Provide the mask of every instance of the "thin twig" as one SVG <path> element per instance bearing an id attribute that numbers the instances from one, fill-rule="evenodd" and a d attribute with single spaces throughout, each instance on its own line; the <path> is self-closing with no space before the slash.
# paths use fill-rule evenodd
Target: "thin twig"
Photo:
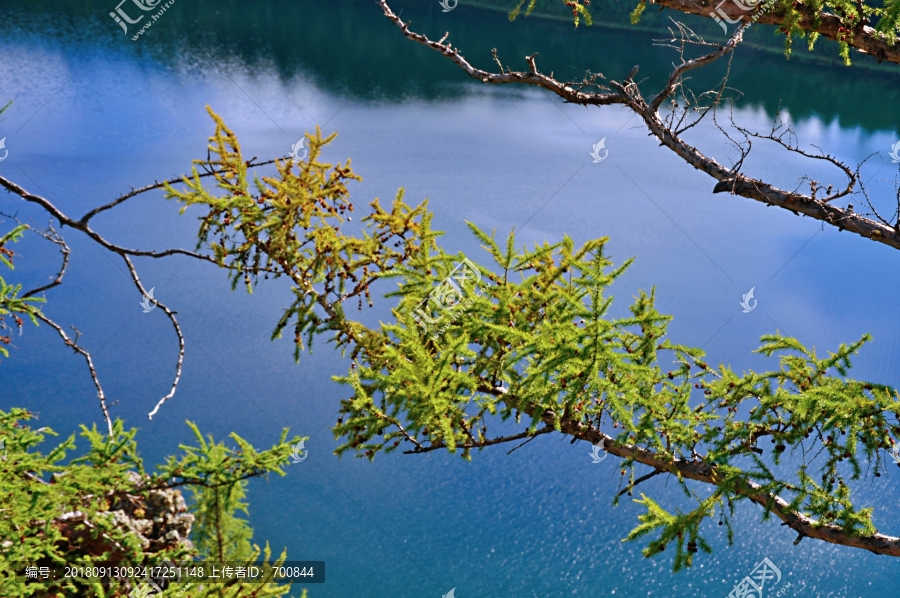
<path id="1" fill-rule="evenodd" d="M 618 496 L 621 496 L 627 493 L 630 494 L 636 486 L 645 481 L 650 479 L 655 476 L 667 472 L 663 470 L 655 470 L 647 474 L 636 479 L 635 481 L 618 493 Z"/>
<path id="2" fill-rule="evenodd" d="M 157 181 L 152 184 L 136 189 L 120 196 L 114 200 L 90 211 L 80 218 L 79 222 L 86 225 L 93 217 L 102 212 L 115 207 L 131 198 L 149 191 L 161 188 L 165 186 L 183 182 L 184 178 L 182 175 L 162 182 Z M 277 159 L 254 163 L 255 157 L 244 163 L 247 168 L 263 166 L 275 163 Z M 198 175 L 201 178 L 222 174 L 225 170 L 211 170 Z"/>
<path id="3" fill-rule="evenodd" d="M 105 421 L 107 425 L 109 437 L 113 437 L 113 425 L 111 420 L 106 402 L 106 397 L 95 368 L 91 354 L 85 349 L 76 343 L 79 335 L 76 330 L 76 338 L 72 339 L 66 333 L 63 328 L 44 314 L 39 311 L 35 313 L 35 317 L 46 323 L 54 329 L 60 336 L 66 345 L 72 348 L 74 352 L 80 354 L 84 357 L 93 382 L 97 391 L 97 395 L 103 415 Z"/>
<path id="4" fill-rule="evenodd" d="M 171 388 L 168 394 L 167 394 L 159 400 L 153 409 L 148 415 L 148 419 L 152 420 L 153 416 L 157 413 L 161 406 L 175 395 L 182 373 L 185 350 L 185 340 L 179 324 L 174 312 L 167 306 L 154 298 L 154 304 L 161 308 L 170 320 L 177 336 L 179 345 L 179 351 L 178 358 L 176 362 L 175 374 Z M 132 279 L 141 294 L 146 297 L 148 294 L 142 283 L 138 274 L 129 256 L 123 255 L 124 260 L 132 277 Z"/>

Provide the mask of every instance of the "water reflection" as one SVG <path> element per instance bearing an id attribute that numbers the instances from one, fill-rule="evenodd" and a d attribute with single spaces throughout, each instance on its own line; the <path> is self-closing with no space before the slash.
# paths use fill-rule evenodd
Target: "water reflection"
<path id="1" fill-rule="evenodd" d="M 111 56 L 124 54 L 180 69 L 196 70 L 241 68 L 251 72 L 266 72 L 288 81 L 300 76 L 310 77 L 323 89 L 357 99 L 396 102 L 413 97 L 428 99 L 451 98 L 464 94 L 466 77 L 448 61 L 432 51 L 405 41 L 369 0 L 320 0 L 251 2 L 199 0 L 180 3 L 167 11 L 163 22 L 133 43 L 108 16 L 111 0 L 50 0 L 30 3 L 7 2 L 0 32 L 7 43 L 32 43 L 67 54 L 79 47 Z M 536 18 L 521 18 L 510 24 L 504 13 L 465 6 L 444 14 L 436 2 L 394 1 L 395 8 L 421 32 L 437 37 L 449 30 L 452 40 L 476 65 L 491 68 L 490 49 L 496 47 L 504 61 L 517 68 L 524 68 L 523 56 L 539 51 L 539 67 L 565 77 L 579 78 L 587 69 L 620 79 L 637 63 L 645 94 L 656 88 L 667 74 L 676 52 L 652 44 L 662 36 L 596 26 L 573 29 L 560 23 Z M 732 68 L 731 85 L 745 93 L 738 104 L 761 106 L 772 116 L 780 105 L 796 118 L 818 117 L 827 122 L 836 119 L 845 127 L 899 130 L 895 110 L 900 103 L 899 74 L 855 68 L 815 65 L 743 48 L 738 53 Z M 724 73 L 725 63 L 693 73 L 697 87 L 714 85 Z M 857 56 L 857 61 L 863 65 L 869 58 Z"/>
<path id="2" fill-rule="evenodd" d="M 286 155 L 306 126 L 333 118 L 326 129 L 341 132 L 329 160 L 350 157 L 365 180 L 352 190 L 363 202 L 406 185 L 411 203 L 428 196 L 449 249 L 483 260 L 485 255 L 465 229 L 463 218 L 503 234 L 516 225 L 524 242 L 558 239 L 565 231 L 579 242 L 608 233 L 615 262 L 638 257 L 616 289 L 619 310 L 638 289 L 656 285 L 661 311 L 674 314 L 672 339 L 704 347 L 714 359 L 743 369 L 762 365 L 750 352 L 777 324 L 823 351 L 872 331 L 877 339 L 859 359 L 859 376 L 896 384 L 897 315 L 884 309 L 897 294 L 895 252 L 752 203 L 710 193 L 711 182 L 659 147 L 623 108 L 592 110 L 552 103 L 540 90 L 490 89 L 472 82 L 442 57 L 404 40 L 369 0 L 182 1 L 135 43 L 107 16 L 114 1 L 4 3 L 0 72 L 15 104 L 5 123 L 25 128 L 10 135 L 4 173 L 49 195 L 75 214 L 134 186 L 189 169 L 190 159 L 201 156 L 211 127 L 203 108 L 208 102 L 234 127 L 250 156 Z M 279 430 L 262 411 L 300 434 L 311 433 L 309 467 L 263 486 L 250 505 L 257 536 L 296 558 L 326 558 L 330 580 L 311 597 L 438 596 L 456 585 L 459 597 L 597 595 L 616 589 L 616 595 L 722 596 L 765 555 L 809 595 L 877 595 L 874 589 L 896 576 L 889 561 L 805 540 L 797 547 L 776 523 L 759 524 L 757 509 L 739 513 L 737 545 L 729 550 L 721 533 L 714 538 L 717 553 L 688 573 L 671 576 L 671 560 L 642 560 L 638 545 L 619 542 L 636 521 L 635 505 L 609 506 L 618 479 L 612 460 L 583 471 L 589 449 L 546 437 L 511 455 L 489 450 L 467 463 L 445 454 L 419 459 L 399 455 L 370 464 L 333 458 L 329 424 L 343 391 L 329 379 L 347 366 L 323 349 L 295 367 L 285 343 L 269 343 L 268 333 L 284 305 L 284 289 L 272 284 L 251 296 L 230 292 L 221 271 L 173 260 L 140 264 L 145 281 L 177 306 L 191 342 L 181 394 L 149 425 L 144 417 L 171 373 L 172 337 L 163 320 L 135 317 L 139 299 L 119 267 L 73 235 L 76 254 L 67 283 L 50 298 L 57 320 L 76 323 L 97 344 L 113 339 L 98 358 L 111 390 L 123 397 L 118 414 L 140 426 L 148 463 L 175 449 L 188 418 L 220 437 L 234 429 L 257 444 L 268 444 Z M 732 85 L 745 91 L 741 121 L 762 128 L 780 105 L 793 115 L 802 138 L 856 161 L 895 142 L 897 78 L 858 69 L 818 68 L 747 50 L 734 63 Z M 532 18 L 510 24 L 501 13 L 460 8 L 444 16 L 435 2 L 397 3 L 420 31 L 439 38 L 446 29 L 471 60 L 488 67 L 491 47 L 515 67 L 536 50 L 542 69 L 577 78 L 585 67 L 619 78 L 639 63 L 647 92 L 667 74 L 673 53 L 651 45 L 651 36 L 598 28 L 577 30 Z M 2 372 L 11 394 L 45 406 L 42 422 L 64 432 L 96 411 L 89 382 L 57 342 L 33 332 Z M 117 241 L 140 247 L 190 246 L 196 223 L 156 196 L 104 216 L 101 226 Z M 863 503 L 875 505 L 879 524 L 896 520 L 896 481 L 886 477 L 859 492 Z M 797 183 L 792 165 L 765 153 L 757 164 L 779 182 Z M 760 307 L 743 315 L 737 302 L 753 286 Z M 650 480 L 647 493 L 679 499 L 662 480 Z M 588 153 L 603 137 L 610 157 L 594 164 Z M 717 82 L 722 70 L 697 75 L 698 86 Z M 4 194 L 0 207 L 14 212 L 20 206 Z M 222 372 L 241 372 L 240 388 Z M 853 568 L 830 565 L 852 557 Z M 703 131 L 702 143 L 721 143 Z"/>

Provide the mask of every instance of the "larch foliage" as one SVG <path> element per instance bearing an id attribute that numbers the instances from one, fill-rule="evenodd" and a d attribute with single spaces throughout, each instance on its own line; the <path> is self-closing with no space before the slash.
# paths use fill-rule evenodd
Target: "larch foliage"
<path id="1" fill-rule="evenodd" d="M 777 32 L 785 37 L 785 56 L 790 57 L 794 38 L 806 39 L 810 52 L 819 38 L 819 34 L 802 25 L 806 10 L 814 15 L 810 27 L 816 30 L 821 24 L 821 17 L 826 14 L 836 17 L 840 23 L 836 42 L 839 47 L 839 54 L 846 65 L 850 65 L 850 43 L 864 26 L 872 27 L 876 35 L 890 46 L 894 45 L 900 32 L 900 0 L 881 0 L 873 3 L 860 0 L 760 0 L 757 4 L 739 3 L 738 6 L 750 5 L 752 10 L 763 10 L 781 16 Z M 590 26 L 593 22 L 590 9 L 590 0 L 544 0 L 548 3 L 561 3 L 572 10 L 572 17 L 576 27 L 583 21 Z M 514 20 L 521 14 L 524 6 L 526 15 L 531 14 L 538 4 L 538 0 L 519 0 L 509 13 L 510 20 Z M 646 9 L 647 0 L 638 0 L 631 16 L 631 24 L 637 24 Z"/>
<path id="2" fill-rule="evenodd" d="M 46 437 L 56 435 L 49 427 L 34 428 L 29 424 L 36 414 L 16 407 L 8 412 L 0 411 L 0 573 L 0 596 L 47 597 L 63 595 L 108 598 L 125 596 L 144 581 L 140 578 L 100 579 L 72 577 L 24 582 L 20 576 L 24 565 L 42 567 L 88 566 L 109 561 L 132 567 L 162 567 L 167 561 L 184 565 L 199 557 L 215 561 L 221 556 L 249 565 L 264 562 L 277 566 L 286 560 L 286 552 L 273 560 L 271 549 L 250 544 L 248 529 L 237 523 L 236 512 L 245 508 L 241 502 L 244 480 L 274 473 L 282 475 L 292 449 L 285 432 L 274 447 L 259 452 L 239 436 L 231 434 L 237 449 L 203 438 L 196 426 L 191 425 L 199 444 L 182 446 L 181 456 L 171 456 L 153 472 L 146 471 L 136 443 L 137 429 L 126 429 L 121 420 L 114 421 L 113 436 L 82 425 L 80 434 L 89 448 L 76 454 L 76 434 L 42 451 Z M 199 530 L 200 551 L 181 541 L 158 539 L 163 545 L 146 544 L 122 521 L 124 516 L 150 526 L 151 493 L 185 487 L 198 490 L 200 508 L 192 508 L 195 529 Z M 172 584 L 164 595 L 197 598 L 238 598 L 288 596 L 292 586 L 274 583 L 198 584 Z M 205 531 L 213 528 L 233 533 L 223 545 Z M 226 497 L 216 508 L 209 508 L 209 494 L 216 490 Z"/>
<path id="3" fill-rule="evenodd" d="M 690 566 L 697 551 L 711 549 L 701 533 L 710 522 L 730 526 L 735 504 L 760 494 L 787 497 L 789 511 L 840 527 L 849 537 L 875 534 L 871 508 L 852 503 L 850 483 L 884 473 L 893 436 L 899 436 L 897 391 L 887 386 L 849 379 L 851 359 L 869 339 L 868 335 L 823 357 L 793 338 L 777 333 L 763 336 L 757 353 L 776 361 L 771 371 L 735 373 L 728 365 L 708 365 L 701 350 L 672 341 L 666 330 L 671 317 L 656 311 L 654 290 L 638 292 L 626 318 L 611 317 L 609 287 L 631 263 L 614 264 L 605 254 L 606 237 L 578 245 L 569 237 L 525 249 L 511 232 L 503 242 L 470 222 L 469 228 L 484 248 L 483 258 L 446 253 L 439 245 L 425 201 L 411 208 L 399 192 L 387 210 L 375 199 L 358 223 L 345 218 L 355 207 L 343 182 L 360 179 L 347 165 L 319 161 L 334 135 L 308 134 L 309 157 L 301 162 L 279 161 L 276 175 L 249 182 L 236 137 L 212 111 L 216 127 L 207 161 L 199 160 L 183 189 L 169 188 L 169 196 L 189 206 L 202 205 L 199 245 L 216 251 L 220 265 L 251 286 L 265 276 L 290 279 L 295 298 L 275 327 L 275 337 L 290 324 L 295 331 L 296 355 L 319 333 L 352 358 L 351 371 L 334 379 L 349 389 L 332 432 L 343 441 L 336 451 L 369 459 L 402 448 L 413 454 L 443 449 L 469 459 L 476 450 L 553 431 L 581 438 L 602 432 L 613 439 L 607 450 L 624 453 L 621 484 L 631 491 L 644 467 L 634 455 L 650 455 L 659 473 L 671 474 L 694 506 L 686 512 L 665 510 L 661 497 L 640 496 L 645 512 L 627 540 L 651 537 L 644 552 L 649 557 L 675 544 L 674 569 Z M 347 316 L 345 304 L 372 302 L 370 288 L 377 282 L 394 283 L 386 298 L 394 301 L 392 320 L 372 327 Z M 674 463 L 703 464 L 713 481 L 705 495 L 680 474 Z M 447 306 L 446 284 L 464 263 L 471 271 Z M 230 175 L 218 177 L 216 190 L 204 186 L 197 169 L 225 169 Z M 771 515 L 771 503 L 762 507 L 764 519 Z"/>

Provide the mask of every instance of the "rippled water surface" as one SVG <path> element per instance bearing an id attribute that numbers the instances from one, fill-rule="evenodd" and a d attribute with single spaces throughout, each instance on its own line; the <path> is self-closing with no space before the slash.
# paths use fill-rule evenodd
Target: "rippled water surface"
<path id="1" fill-rule="evenodd" d="M 768 368 L 765 358 L 751 353 L 761 335 L 781 330 L 824 352 L 869 332 L 875 336 L 856 361 L 855 376 L 897 385 L 899 252 L 744 199 L 711 192 L 713 183 L 655 144 L 628 111 L 616 108 L 588 109 L 565 105 L 542 90 L 487 87 L 468 80 L 444 59 L 404 40 L 371 2 L 336 0 L 213 2 L 179 0 L 135 43 L 109 17 L 114 0 L 0 3 L 0 102 L 15 100 L 0 122 L 9 152 L 0 172 L 75 216 L 134 187 L 188 171 L 191 159 L 205 157 L 210 105 L 238 133 L 246 156 L 284 156 L 305 130 L 339 131 L 325 158 L 335 161 L 350 158 L 363 181 L 352 186 L 356 202 L 391 198 L 402 186 L 410 203 L 427 197 L 448 248 L 479 260 L 481 249 L 465 228 L 467 220 L 503 235 L 515 226 L 522 242 L 607 236 L 613 260 L 637 259 L 613 289 L 619 315 L 639 289 L 655 287 L 661 311 L 674 315 L 670 336 L 740 370 Z M 143 314 L 122 263 L 72 231 L 65 231 L 74 251 L 69 279 L 49 296 L 48 315 L 78 327 L 95 356 L 117 414 L 139 428 L 145 458 L 152 463 L 190 439 L 186 418 L 221 437 L 233 429 L 259 446 L 273 443 L 283 426 L 309 438 L 309 459 L 288 469 L 287 477 L 252 483 L 251 518 L 258 541 L 287 548 L 292 560 L 326 560 L 328 583 L 311 588 L 310 598 L 439 597 L 454 587 L 456 597 L 645 596 L 723 596 L 765 556 L 793 583 L 787 596 L 888 596 L 900 578 L 896 560 L 794 537 L 750 507 L 739 508 L 734 546 L 712 528 L 713 556 L 701 556 L 692 570 L 672 575 L 670 554 L 644 560 L 638 544 L 621 542 L 641 511 L 629 502 L 611 507 L 620 476 L 613 460 L 591 465 L 588 445 L 543 435 L 508 456 L 502 447 L 477 454 L 471 463 L 445 454 L 337 460 L 330 428 L 344 390 L 330 380 L 348 365 L 323 345 L 294 365 L 289 342 L 267 340 L 290 294 L 281 284 L 264 285 L 253 295 L 231 291 L 223 272 L 178 257 L 138 263 L 145 285 L 179 313 L 188 344 L 181 391 L 151 423 L 145 415 L 166 391 L 178 346 L 162 313 Z M 742 49 L 734 59 L 732 85 L 745 93 L 734 117 L 757 128 L 767 128 L 778 111 L 793 122 L 800 139 L 854 164 L 896 142 L 900 77 L 857 69 L 818 67 Z M 588 67 L 615 79 L 639 64 L 647 91 L 659 84 L 674 56 L 652 45 L 652 36 L 529 19 L 509 23 L 505 15 L 464 6 L 446 15 L 433 2 L 398 4 L 419 30 L 451 38 L 478 65 L 489 67 L 491 46 L 516 68 L 535 50 L 542 69 L 573 77 Z M 99 416 L 89 378 L 79 362 L 45 328 L 27 331 L 0 375 L 12 393 L 0 401 L 41 411 L 41 423 L 66 434 Z M 192 246 L 196 220 L 155 193 L 99 217 L 95 226 L 119 244 L 148 248 Z M 879 527 L 895 535 L 900 491 L 895 474 L 860 487 L 857 499 L 874 507 Z M 801 164 L 765 146 L 747 167 L 793 189 Z M 25 243 L 18 273 L 26 284 L 44 279 L 56 264 L 52 250 L 32 240 Z M 897 166 L 879 159 L 868 162 L 863 172 L 881 198 L 891 191 Z M 709 126 L 687 137 L 725 162 L 735 154 Z M 672 507 L 682 504 L 671 482 L 647 481 L 644 491 Z M 45 222 L 44 215 L 3 194 L 0 210 Z M 587 153 L 604 136 L 610 157 L 595 165 Z M 737 302 L 753 286 L 759 307 L 744 315 Z M 371 322 L 390 317 L 386 303 L 365 316 Z M 698 73 L 698 86 L 722 75 Z"/>

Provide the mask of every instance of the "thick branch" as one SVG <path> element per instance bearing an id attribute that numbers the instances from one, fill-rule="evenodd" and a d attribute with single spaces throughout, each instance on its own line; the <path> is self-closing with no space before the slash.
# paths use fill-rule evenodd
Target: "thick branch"
<path id="1" fill-rule="evenodd" d="M 576 90 L 571 84 L 564 83 L 538 72 L 534 60 L 534 55 L 526 57 L 532 72 L 518 72 L 507 70 L 501 74 L 493 74 L 474 67 L 454 48 L 447 44 L 433 41 L 423 35 L 415 33 L 389 7 L 386 0 L 378 0 L 385 16 L 397 25 L 406 37 L 445 55 L 471 76 L 485 83 L 522 83 L 539 86 L 554 92 L 568 102 L 585 105 L 623 104 L 640 116 L 650 131 L 659 141 L 696 169 L 700 170 L 718 181 L 712 192 L 717 193 L 725 191 L 767 204 L 784 208 L 798 215 L 802 214 L 900 250 L 900 230 L 854 213 L 852 209 L 836 207 L 807 195 L 783 190 L 761 180 L 750 177 L 725 167 L 684 141 L 679 135 L 665 124 L 653 106 L 661 105 L 660 94 L 664 100 L 678 86 L 670 81 L 649 105 L 630 76 L 623 82 L 610 81 L 609 85 L 618 91 L 611 93 L 588 93 Z M 701 59 L 705 65 L 714 60 L 704 60 L 711 56 L 720 57 L 729 53 L 740 40 L 740 29 L 732 38 L 725 52 L 715 52 Z M 675 69 L 683 68 L 692 61 L 688 61 Z"/>
<path id="2" fill-rule="evenodd" d="M 796 25 L 808 32 L 814 32 L 833 41 L 844 41 L 861 52 L 874 56 L 879 62 L 886 61 L 900 64 L 900 40 L 892 34 L 882 34 L 866 24 L 853 27 L 851 39 L 845 39 L 845 33 L 839 30 L 846 27 L 837 16 L 821 11 L 817 11 L 811 6 L 799 3 L 794 7 L 801 15 Z M 650 4 L 654 4 L 684 13 L 709 17 L 722 0 L 649 0 Z M 755 21 L 760 24 L 774 25 L 780 27 L 786 25 L 788 20 L 784 14 L 776 11 L 770 11 L 759 15 L 755 11 L 729 15 L 733 19 L 739 19 L 745 22 Z"/>
<path id="3" fill-rule="evenodd" d="M 735 493 L 770 511 L 786 525 L 797 532 L 799 536 L 822 540 L 834 544 L 867 550 L 877 554 L 900 557 L 900 538 L 877 533 L 867 537 L 851 535 L 838 525 L 823 523 L 792 509 L 789 503 L 776 494 L 769 493 L 761 486 L 748 478 L 728 479 L 718 472 L 716 465 L 708 462 L 701 456 L 695 454 L 692 460 L 676 458 L 636 445 L 618 442 L 615 438 L 580 420 L 560 415 L 552 409 L 546 409 L 541 416 L 544 426 L 536 432 L 525 431 L 517 434 L 483 441 L 465 448 L 479 448 L 529 438 L 557 430 L 576 439 L 585 440 L 594 445 L 601 443 L 607 453 L 648 466 L 652 471 L 636 480 L 620 493 L 630 492 L 636 485 L 662 473 L 672 474 L 682 478 L 717 486 L 727 482 Z M 418 454 L 446 448 L 443 442 L 438 441 L 423 447 L 404 452 Z M 516 398 L 507 396 L 504 392 L 504 403 L 528 413 L 534 412 L 535 406 L 519 406 Z"/>
<path id="4" fill-rule="evenodd" d="M 425 36 L 411 31 L 408 23 L 404 23 L 391 9 L 385 0 L 379 0 L 379 4 L 388 18 L 400 29 L 406 37 L 445 55 L 472 77 L 480 80 L 484 83 L 525 83 L 542 87 L 573 103 L 591 105 L 623 104 L 627 102 L 626 96 L 621 92 L 599 93 L 588 93 L 578 90 L 570 84 L 561 82 L 538 71 L 534 60 L 536 53 L 525 58 L 531 70 L 527 72 L 508 71 L 498 74 L 479 69 L 471 65 L 451 44 L 433 41 Z"/>
<path id="5" fill-rule="evenodd" d="M 219 265 L 213 257 L 181 249 L 171 249 L 159 252 L 128 249 L 111 243 L 93 230 L 84 222 L 70 218 L 46 198 L 33 194 L 4 177 L 0 176 L 0 186 L 19 196 L 24 200 L 39 205 L 44 209 L 63 226 L 67 226 L 85 233 L 92 239 L 105 248 L 121 255 L 160 258 L 180 254 Z"/>
<path id="6" fill-rule="evenodd" d="M 849 535 L 838 525 L 824 524 L 793 510 L 788 502 L 777 495 L 768 493 L 758 484 L 748 479 L 739 479 L 733 486 L 734 492 L 767 509 L 801 536 L 825 541 L 833 544 L 867 550 L 873 553 L 900 557 L 900 538 L 877 533 L 867 537 Z M 629 491 L 640 482 L 662 473 L 668 473 L 682 478 L 717 486 L 725 482 L 724 477 L 717 472 L 716 466 L 702 459 L 690 461 L 667 456 L 636 445 L 621 443 L 595 428 L 573 419 L 562 419 L 559 423 L 559 430 L 563 433 L 578 439 L 585 440 L 595 445 L 602 442 L 607 453 L 651 467 L 653 471 L 637 480 L 622 492 Z M 478 448 L 517 440 L 555 431 L 558 414 L 548 409 L 542 418 L 546 426 L 534 433 L 525 432 L 481 442 L 467 448 Z M 404 452 L 416 454 L 446 448 L 443 443 L 439 442 L 422 448 Z"/>
<path id="7" fill-rule="evenodd" d="M 824 524 L 791 509 L 789 503 L 780 497 L 766 492 L 752 480 L 741 480 L 735 486 L 736 492 L 762 507 L 767 508 L 787 526 L 803 536 L 839 545 L 858 548 L 889 556 L 900 556 L 900 538 L 877 533 L 869 537 L 851 536 L 838 525 Z M 596 444 L 603 440 L 605 449 L 608 453 L 646 465 L 688 479 L 718 486 L 722 479 L 715 466 L 704 461 L 689 461 L 667 457 L 638 446 L 616 442 L 614 438 L 574 420 L 561 421 L 562 432 Z M 552 413 L 544 418 L 553 418 Z"/>

